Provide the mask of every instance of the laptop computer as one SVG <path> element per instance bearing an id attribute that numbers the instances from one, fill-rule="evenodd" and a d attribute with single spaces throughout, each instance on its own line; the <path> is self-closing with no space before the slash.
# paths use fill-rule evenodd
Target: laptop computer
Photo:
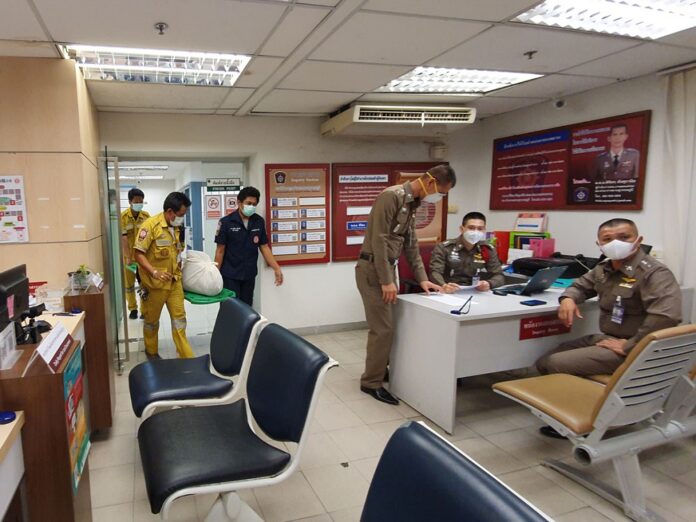
<path id="1" fill-rule="evenodd" d="M 497 291 L 517 295 L 530 296 L 535 293 L 541 293 L 550 287 L 565 271 L 567 267 L 562 266 L 558 267 L 552 267 L 538 270 L 531 279 L 524 284 L 517 284 L 501 286 L 495 289 Z"/>

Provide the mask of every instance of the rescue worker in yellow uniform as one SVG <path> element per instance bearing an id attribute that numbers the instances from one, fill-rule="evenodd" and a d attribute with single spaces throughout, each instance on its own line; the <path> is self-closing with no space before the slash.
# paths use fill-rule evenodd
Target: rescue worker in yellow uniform
<path id="1" fill-rule="evenodd" d="M 140 284 L 140 279 L 138 274 L 127 267 L 135 262 L 134 251 L 133 247 L 138 230 L 144 221 L 150 217 L 149 213 L 143 210 L 144 193 L 139 188 L 133 188 L 128 191 L 129 207 L 121 213 L 122 249 L 125 267 L 124 274 L 125 290 L 130 319 L 137 319 L 138 315 L 138 306 L 136 298 L 135 286 L 136 278 Z M 143 318 L 143 313 L 141 307 L 140 317 Z"/>
<path id="2" fill-rule="evenodd" d="M 191 203 L 188 197 L 180 192 L 172 192 L 165 198 L 163 212 L 147 219 L 140 227 L 134 246 L 136 260 L 139 264 L 142 283 L 145 293 L 143 299 L 144 323 L 143 330 L 146 354 L 149 359 L 159 359 L 158 348 L 158 340 L 159 320 L 163 306 L 166 304 L 172 323 L 172 335 L 179 357 L 184 358 L 193 357 L 193 353 L 185 334 L 186 322 L 181 266 L 181 254 L 183 247 L 180 237 L 179 230 L 184 221 L 184 216 Z"/>

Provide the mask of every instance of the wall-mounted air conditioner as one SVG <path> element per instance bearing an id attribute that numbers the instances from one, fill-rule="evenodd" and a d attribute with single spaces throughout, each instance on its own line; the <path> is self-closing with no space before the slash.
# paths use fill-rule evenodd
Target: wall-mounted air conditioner
<path id="1" fill-rule="evenodd" d="M 339 135 L 360 136 L 438 137 L 445 135 L 466 125 L 474 123 L 476 114 L 476 108 L 456 106 L 434 106 L 370 105 L 361 104 L 355 105 L 332 117 L 321 125 L 321 134 L 325 136 Z"/>

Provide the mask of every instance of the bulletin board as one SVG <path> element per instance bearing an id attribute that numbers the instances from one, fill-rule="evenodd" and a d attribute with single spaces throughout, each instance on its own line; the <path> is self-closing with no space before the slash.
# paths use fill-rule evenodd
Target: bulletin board
<path id="1" fill-rule="evenodd" d="M 491 210 L 641 210 L 642 206 L 651 111 L 642 111 L 514 136 L 496 139 L 493 148 L 490 206 Z"/>
<path id="2" fill-rule="evenodd" d="M 337 163 L 332 165 L 332 208 L 333 238 L 332 257 L 333 261 L 357 260 L 361 249 L 367 227 L 368 217 L 375 199 L 387 187 L 415 179 L 432 167 L 443 162 L 414 162 L 410 163 Z M 422 203 L 415 214 L 418 240 L 427 243 L 431 241 L 438 242 L 444 240 L 446 232 L 447 206 L 447 197 L 436 204 Z"/>
<path id="3" fill-rule="evenodd" d="M 272 252 L 279 264 L 283 265 L 317 263 L 327 263 L 330 259 L 331 230 L 329 206 L 330 199 L 329 164 L 265 164 L 265 192 L 267 215 L 267 233 Z"/>

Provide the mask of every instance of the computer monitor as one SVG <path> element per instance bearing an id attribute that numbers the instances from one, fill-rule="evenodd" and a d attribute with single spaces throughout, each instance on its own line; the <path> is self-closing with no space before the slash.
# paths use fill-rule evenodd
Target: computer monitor
<path id="1" fill-rule="evenodd" d="M 20 265 L 13 268 L 0 272 L 0 331 L 2 331 L 12 322 L 17 322 L 21 321 L 22 315 L 29 312 L 29 282 L 26 272 L 26 265 Z"/>

